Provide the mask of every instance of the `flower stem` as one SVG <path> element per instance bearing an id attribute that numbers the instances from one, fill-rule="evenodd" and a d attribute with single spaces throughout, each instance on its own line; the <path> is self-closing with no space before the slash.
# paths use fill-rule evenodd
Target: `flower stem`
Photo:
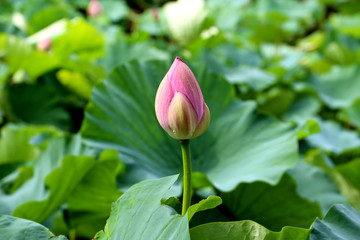
<path id="1" fill-rule="evenodd" d="M 180 140 L 181 147 L 183 160 L 183 196 L 182 211 L 182 215 L 185 215 L 191 203 L 191 171 L 192 173 L 191 166 L 190 143 L 190 140 Z"/>

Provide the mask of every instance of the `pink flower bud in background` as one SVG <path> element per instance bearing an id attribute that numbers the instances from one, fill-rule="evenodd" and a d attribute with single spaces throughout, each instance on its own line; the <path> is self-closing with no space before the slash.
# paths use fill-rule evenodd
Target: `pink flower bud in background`
<path id="1" fill-rule="evenodd" d="M 88 3 L 87 13 L 89 17 L 96 17 L 102 13 L 102 8 L 98 0 L 90 0 L 89 5 Z"/>
<path id="2" fill-rule="evenodd" d="M 155 21 L 159 20 L 159 16 L 158 9 L 154 7 L 152 8 L 151 9 L 151 14 L 154 20 L 157 20 Z"/>
<path id="3" fill-rule="evenodd" d="M 37 42 L 37 49 L 43 51 L 49 51 L 51 48 L 51 38 L 49 37 L 45 37 L 47 38 L 44 38 L 41 40 Z"/>
<path id="4" fill-rule="evenodd" d="M 208 108 L 204 101 L 202 93 L 198 83 L 194 75 L 188 66 L 178 57 L 177 57 L 162 81 L 157 92 L 155 102 L 155 110 L 158 121 L 164 130 L 173 138 L 182 140 L 194 138 L 204 133 L 208 128 L 210 121 L 210 113 Z"/>

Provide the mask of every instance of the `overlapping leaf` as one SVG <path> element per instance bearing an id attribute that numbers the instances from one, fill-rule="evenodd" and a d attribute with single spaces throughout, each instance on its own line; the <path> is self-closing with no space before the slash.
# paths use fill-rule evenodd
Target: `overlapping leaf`
<path id="1" fill-rule="evenodd" d="M 346 197 L 348 201 L 355 209 L 360 210 L 360 189 L 359 182 L 360 178 L 359 169 L 360 161 L 357 159 L 355 159 L 346 163 L 335 166 L 329 157 L 325 154 L 323 152 L 314 150 L 309 152 L 306 157 L 307 161 L 319 167 L 329 176 L 330 176 L 339 189 L 342 195 Z"/>
<path id="2" fill-rule="evenodd" d="M 10 163 L 23 162 L 30 160 L 34 160 L 40 152 L 40 148 L 35 145 L 31 145 L 30 140 L 38 134 L 49 135 L 58 134 L 56 128 L 43 126 L 30 126 L 10 124 L 2 128 L 1 134 L 0 145 L 0 164 Z"/>
<path id="3" fill-rule="evenodd" d="M 67 209 L 71 218 L 69 224 L 70 229 L 76 229 L 79 231 L 78 235 L 91 238 L 101 229 L 106 219 L 109 215 L 111 204 L 119 197 L 120 193 L 116 188 L 115 177 L 116 171 L 119 164 L 116 151 L 103 151 L 98 162 L 96 162 L 94 157 L 86 156 L 66 156 L 59 167 L 54 170 L 46 177 L 45 182 L 50 191 L 49 195 L 44 201 L 30 201 L 22 205 L 15 209 L 14 215 L 20 217 L 32 220 L 38 222 L 43 222 L 67 201 Z M 79 213 L 89 216 L 84 219 Z M 84 227 L 87 231 L 83 231 Z"/>
<path id="4" fill-rule="evenodd" d="M 9 66 L 9 73 L 13 73 L 19 70 L 25 70 L 32 80 L 48 71 L 54 69 L 60 65 L 59 60 L 49 55 L 44 52 L 36 51 L 22 39 L 14 36 L 5 34 L 0 34 L 0 50 L 4 56 L 5 63 Z M 41 64 L 33 64 L 35 63 L 43 63 Z"/>
<path id="5" fill-rule="evenodd" d="M 342 112 L 342 114 L 344 114 L 347 121 L 358 128 L 360 127 L 360 98 L 356 100 L 347 108 L 344 108 Z"/>
<path id="6" fill-rule="evenodd" d="M 321 215 L 321 211 L 319 205 L 299 196 L 296 191 L 296 186 L 294 181 L 287 173 L 275 187 L 262 182 L 257 182 L 249 184 L 241 184 L 232 192 L 221 194 L 224 203 L 223 203 L 238 220 L 243 220 L 250 219 L 255 221 L 273 231 L 280 231 L 285 226 L 294 226 L 308 228 L 315 219 L 316 217 Z M 306 212 L 302 210 L 306 208 Z"/>
<path id="7" fill-rule="evenodd" d="M 312 146 L 316 147 L 320 147 L 325 150 L 338 154 L 353 150 L 360 148 L 360 139 L 355 131 L 345 129 L 340 125 L 336 122 L 332 121 L 323 121 L 318 118 L 319 127 L 320 125 L 321 132 L 308 137 L 307 140 Z"/>
<path id="8" fill-rule="evenodd" d="M 220 197 L 216 196 L 210 196 L 206 199 L 201 200 L 199 203 L 190 206 L 188 210 L 188 216 L 189 222 L 195 213 L 206 210 L 214 208 L 222 203 L 222 199 Z"/>
<path id="9" fill-rule="evenodd" d="M 24 219 L 14 217 L 7 215 L 0 215 L 0 239 L 15 239 L 32 240 L 36 239 L 37 240 L 67 240 L 67 238 L 63 236 L 57 237 L 53 234 L 45 227 L 37 223 Z"/>
<path id="10" fill-rule="evenodd" d="M 310 165 L 302 161 L 301 160 L 295 168 L 290 170 L 289 174 L 293 177 L 297 184 L 297 192 L 302 196 L 312 201 L 316 201 L 320 203 L 323 214 L 325 214 L 332 205 L 336 203 L 347 203 L 347 199 L 341 194 L 338 188 L 329 176 L 323 171 L 319 168 Z"/>
<path id="11" fill-rule="evenodd" d="M 339 239 L 343 240 L 348 239 L 358 239 L 360 232 L 360 214 L 350 206 L 348 205 L 337 204 L 332 207 L 325 216 L 323 220 L 317 219 L 314 224 L 311 234 L 311 240 L 318 240 Z"/>
<path id="12" fill-rule="evenodd" d="M 82 145 L 80 136 L 75 136 L 71 138 L 56 138 L 50 141 L 45 151 L 43 151 L 34 164 L 33 176 L 27 181 L 22 184 L 14 193 L 7 195 L 0 195 L 0 213 L 11 214 L 20 205 L 30 201 L 42 201 L 48 196 L 44 182 L 49 173 L 60 165 L 61 159 L 67 155 L 90 155 L 94 154 L 94 151 Z"/>
<path id="13" fill-rule="evenodd" d="M 308 229 L 304 229 L 291 227 L 285 227 L 279 232 L 273 232 L 260 225 L 255 222 L 247 220 L 242 221 L 234 222 L 217 222 L 201 225 L 190 230 L 191 239 L 196 240 L 216 240 L 239 239 L 245 239 L 268 240 L 280 240 L 284 239 L 301 240 L 305 240 L 309 239 L 310 232 Z"/>
<path id="14" fill-rule="evenodd" d="M 308 80 L 309 85 L 316 90 L 319 97 L 323 100 L 325 104 L 331 108 L 336 108 L 347 107 L 351 105 L 356 99 L 360 97 L 360 92 L 356 90 L 360 88 L 360 67 L 356 65 L 346 66 L 347 67 L 334 66 L 329 73 L 318 75 L 312 75 Z"/>
<path id="15" fill-rule="evenodd" d="M 159 239 L 182 240 L 190 239 L 189 235 L 187 215 L 183 216 L 176 214 L 167 206 L 161 205 L 161 197 L 167 192 L 171 186 L 177 180 L 178 176 L 170 176 L 155 180 L 147 180 L 139 183 L 131 187 L 125 194 L 120 197 L 114 205 L 110 216 L 104 230 L 100 232 L 96 235 L 96 239 L 101 240 L 123 240 L 132 239 L 155 240 Z"/>

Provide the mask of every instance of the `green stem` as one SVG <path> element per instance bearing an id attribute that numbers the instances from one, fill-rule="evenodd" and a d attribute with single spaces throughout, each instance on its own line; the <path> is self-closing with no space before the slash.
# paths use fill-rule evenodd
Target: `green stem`
<path id="1" fill-rule="evenodd" d="M 183 196 L 182 211 L 182 215 L 185 215 L 191 203 L 191 171 L 192 173 L 191 166 L 190 145 L 190 141 L 188 140 L 180 140 L 181 147 L 183 160 Z"/>

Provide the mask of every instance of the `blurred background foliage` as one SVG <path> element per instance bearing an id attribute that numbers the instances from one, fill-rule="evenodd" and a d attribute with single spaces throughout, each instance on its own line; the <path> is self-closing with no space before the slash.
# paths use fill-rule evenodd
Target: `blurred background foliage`
<path id="1" fill-rule="evenodd" d="M 132 184 L 148 176 L 158 176 L 152 171 L 145 173 L 133 167 L 121 153 L 122 140 L 99 134 L 96 123 L 110 131 L 120 122 L 97 109 L 105 105 L 99 96 L 117 96 L 117 87 L 127 92 L 130 85 L 117 86 L 113 93 L 103 91 L 104 78 L 110 83 L 126 77 L 142 85 L 148 76 L 163 76 L 174 58 L 179 55 L 201 78 L 204 65 L 208 74 L 226 81 L 232 87 L 223 95 L 227 87 L 207 87 L 204 93 L 220 109 L 222 105 L 214 102 L 227 102 L 233 94 L 237 100 L 255 102 L 254 107 L 244 103 L 245 108 L 267 117 L 264 123 L 275 121 L 288 124 L 297 129 L 296 167 L 288 165 L 274 180 L 258 178 L 236 181 L 237 188 L 221 185 L 211 171 L 198 167 L 206 175 L 196 175 L 194 185 L 198 189 L 194 198 L 200 198 L 214 192 L 223 198 L 224 206 L 195 215 L 190 226 L 214 220 L 254 220 L 272 230 L 279 231 L 283 225 L 309 226 L 316 217 L 322 217 L 333 203 L 349 203 L 360 212 L 360 136 L 360 2 L 356 0 L 189 0 L 170 1 L 162 0 L 93 1 L 83 0 L 0 0 L 0 213 L 24 217 L 44 224 L 57 234 L 67 234 L 72 239 L 93 237 L 96 232 L 102 229 L 110 213 L 111 204 Z M 270 217 L 263 216 L 255 209 L 244 210 L 233 204 L 245 192 L 255 198 L 265 187 L 271 199 L 278 191 L 310 211 L 307 216 L 299 216 L 296 220 L 284 218 L 275 224 Z M 133 115 L 132 110 L 116 112 L 117 102 L 112 113 Z M 277 137 L 264 132 L 260 126 L 255 134 Z M 127 136 L 133 141 L 137 135 L 131 132 Z M 97 136 L 109 144 L 96 143 Z M 88 104 L 88 119 L 83 121 Z M 141 98 L 135 98 L 135 104 L 141 104 Z M 91 197 L 91 204 L 82 204 Z M 174 173 L 165 169 L 161 174 Z M 66 176 L 67 180 L 61 178 L 61 171 Z M 164 63 L 158 67 L 153 61 Z M 254 126 L 259 126 L 258 120 L 254 120 Z M 65 180 L 62 186 L 55 183 Z M 90 6 L 95 3 L 99 9 Z M 83 136 L 88 139 L 84 145 Z M 34 213 L 28 209 L 38 209 Z"/>

